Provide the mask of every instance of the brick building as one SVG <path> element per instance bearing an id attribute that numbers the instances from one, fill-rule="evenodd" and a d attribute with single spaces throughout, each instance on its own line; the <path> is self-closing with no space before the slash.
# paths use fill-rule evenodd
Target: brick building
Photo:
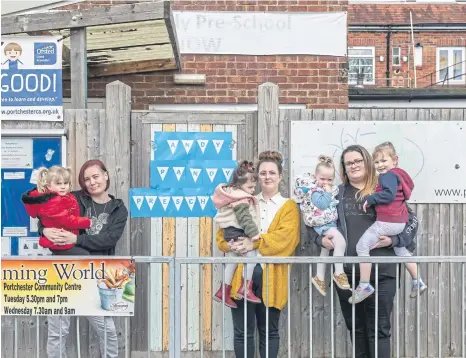
<path id="1" fill-rule="evenodd" d="M 182 55 L 182 74 L 206 74 L 206 81 L 204 85 L 176 85 L 173 80 L 174 71 L 161 71 L 93 78 L 88 79 L 88 97 L 103 97 L 106 84 L 115 80 L 120 80 L 132 87 L 133 109 L 147 109 L 154 104 L 246 104 L 257 103 L 257 87 L 264 82 L 273 82 L 280 86 L 280 100 L 282 104 L 300 104 L 309 108 L 346 108 L 348 103 L 347 80 L 346 75 L 340 70 L 346 66 L 346 57 L 316 56 L 253 56 L 231 55 Z M 347 11 L 347 0 L 211 0 L 204 1 L 185 0 L 173 0 L 172 4 L 173 10 L 200 11 L 316 12 L 324 12 Z M 65 9 L 78 8 L 108 4 L 110 1 L 86 1 L 64 7 Z M 64 97 L 70 97 L 70 81 L 64 81 Z"/>
<path id="2" fill-rule="evenodd" d="M 356 73 L 365 69 L 364 87 L 445 88 L 459 90 L 466 88 L 466 4 L 452 1 L 442 3 L 438 1 L 430 3 L 411 3 L 392 2 L 382 3 L 377 1 L 357 2 L 349 2 L 349 52 L 349 86 L 356 84 Z M 411 15 L 413 27 L 414 39 L 411 34 Z"/>

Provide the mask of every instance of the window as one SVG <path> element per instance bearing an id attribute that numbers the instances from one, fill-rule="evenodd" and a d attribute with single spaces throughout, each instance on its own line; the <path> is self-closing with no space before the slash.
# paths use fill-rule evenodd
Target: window
<path id="1" fill-rule="evenodd" d="M 415 46 L 414 53 L 414 63 L 416 67 L 422 67 L 423 63 L 423 47 L 419 44 Z"/>
<path id="2" fill-rule="evenodd" d="M 395 66 L 400 66 L 401 64 L 401 48 L 399 47 L 393 47 L 392 50 L 392 65 Z"/>
<path id="3" fill-rule="evenodd" d="M 465 48 L 457 47 L 442 47 L 437 49 L 437 82 L 443 81 L 447 82 L 454 84 L 456 83 L 461 84 L 465 83 L 465 74 L 466 70 L 465 65 Z"/>
<path id="4" fill-rule="evenodd" d="M 357 84 L 357 73 L 364 73 L 364 84 L 375 84 L 374 72 L 375 72 L 375 47 L 350 47 L 348 50 L 349 67 L 348 76 L 348 80 L 350 84 Z"/>

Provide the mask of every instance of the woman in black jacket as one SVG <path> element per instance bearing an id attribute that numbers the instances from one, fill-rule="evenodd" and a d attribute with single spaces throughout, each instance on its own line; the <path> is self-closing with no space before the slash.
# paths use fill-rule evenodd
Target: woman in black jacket
<path id="1" fill-rule="evenodd" d="M 374 192 L 377 182 L 376 173 L 371 156 L 363 146 L 353 145 L 346 148 L 342 154 L 340 164 L 340 171 L 343 183 L 339 188 L 337 212 L 338 210 L 338 228 L 345 238 L 347 245 L 345 256 L 357 256 L 356 246 L 361 236 L 376 221 L 376 214 L 374 208 L 370 206 L 364 213 L 363 206 L 366 197 Z M 375 352 L 375 294 L 355 306 L 355 320 L 354 324 L 355 334 L 355 352 L 357 358 L 391 358 L 390 344 L 391 328 L 390 316 L 392 312 L 394 298 L 396 291 L 396 264 L 378 264 L 378 319 L 378 353 Z M 393 247 L 399 246 L 406 247 L 412 252 L 415 247 L 414 239 L 418 228 L 417 219 L 413 211 L 409 210 L 409 221 L 401 234 L 391 237 L 382 236 L 374 249 L 370 251 L 371 256 L 395 256 Z M 348 301 L 352 291 L 341 290 L 336 287 L 344 319 L 352 339 L 352 306 Z M 332 241 L 326 236 L 319 236 L 312 227 L 307 227 L 308 233 L 311 239 L 316 245 L 332 250 L 333 246 Z M 344 269 L 349 279 L 350 284 L 352 284 L 352 264 L 344 265 Z M 355 284 L 359 284 L 359 265 L 355 265 Z M 375 268 L 371 273 L 371 283 L 375 287 Z"/>
<path id="2" fill-rule="evenodd" d="M 79 204 L 81 216 L 86 216 L 92 219 L 92 225 L 89 229 L 83 230 L 77 235 L 67 231 L 51 228 L 44 228 L 39 224 L 39 234 L 43 235 L 57 245 L 74 244 L 73 248 L 66 250 L 67 255 L 96 255 L 101 256 L 114 255 L 117 242 L 122 236 L 127 222 L 128 212 L 122 200 L 114 198 L 108 191 L 110 184 L 109 174 L 104 164 L 98 160 L 88 160 L 80 169 L 78 180 L 82 190 L 73 192 Z M 48 332 L 47 353 L 49 358 L 66 357 L 66 339 L 69 332 L 70 316 L 48 316 Z M 101 354 L 104 358 L 104 347 L 107 346 L 107 354 L 105 358 L 111 358 L 118 357 L 118 341 L 113 317 L 89 316 L 86 317 L 99 336 Z M 61 332 L 61 348 L 62 352 L 60 352 L 60 330 Z"/>

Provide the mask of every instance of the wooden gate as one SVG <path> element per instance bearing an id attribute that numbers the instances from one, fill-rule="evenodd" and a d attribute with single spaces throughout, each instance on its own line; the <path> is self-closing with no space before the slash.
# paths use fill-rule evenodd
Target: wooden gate
<path id="1" fill-rule="evenodd" d="M 150 160 L 156 159 L 157 152 L 153 150 L 154 132 L 231 132 L 233 141 L 233 159 L 247 159 L 252 160 L 257 157 L 256 126 L 257 121 L 256 114 L 251 112 L 237 113 L 188 113 L 184 112 L 174 113 L 133 111 L 131 121 L 131 137 L 132 187 L 141 188 L 150 187 L 149 180 Z M 199 352 L 202 346 L 205 351 L 217 351 L 222 349 L 222 305 L 212 301 L 213 290 L 219 286 L 222 276 L 221 267 L 187 265 L 182 268 L 181 277 L 182 282 L 181 313 L 181 347 L 183 351 Z M 134 218 L 131 222 L 131 251 L 133 255 L 192 257 L 220 255 L 214 238 L 217 228 L 210 217 L 202 218 Z M 169 336 L 168 289 L 168 268 L 160 265 L 152 265 L 149 283 L 147 274 L 141 273 L 137 279 L 140 290 L 136 310 L 136 315 L 132 321 L 132 331 L 141 332 L 151 326 L 151 342 L 147 342 L 147 334 L 132 335 L 131 344 L 133 353 L 145 351 L 148 343 L 152 351 L 168 351 Z M 232 350 L 232 325 L 230 312 L 226 311 L 225 342 L 227 350 Z M 151 307 L 152 314 L 148 314 L 147 307 Z M 200 292 L 200 283 L 204 289 Z M 150 290 L 150 294 L 145 294 L 146 290 Z"/>

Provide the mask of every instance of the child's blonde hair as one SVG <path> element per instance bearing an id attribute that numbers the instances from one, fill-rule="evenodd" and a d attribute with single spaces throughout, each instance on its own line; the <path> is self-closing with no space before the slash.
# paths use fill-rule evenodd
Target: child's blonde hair
<path id="1" fill-rule="evenodd" d="M 333 160 L 331 157 L 324 155 L 320 155 L 318 158 L 318 164 L 317 164 L 315 169 L 315 173 L 317 173 L 320 168 L 323 167 L 329 168 L 334 170 L 335 173 L 335 168 Z"/>
<path id="2" fill-rule="evenodd" d="M 373 160 L 375 160 L 377 156 L 377 155 L 385 153 L 386 154 L 390 156 L 393 160 L 397 160 L 397 154 L 394 146 L 391 142 L 387 141 L 376 146 L 374 149 L 372 156 Z"/>
<path id="3" fill-rule="evenodd" d="M 57 182 L 59 180 L 63 180 L 64 183 L 70 183 L 70 191 L 71 189 L 71 168 L 66 168 L 59 166 L 53 166 L 50 168 L 43 167 L 39 169 L 37 176 L 37 188 L 40 193 L 48 191 L 47 186 L 53 182 Z"/>

